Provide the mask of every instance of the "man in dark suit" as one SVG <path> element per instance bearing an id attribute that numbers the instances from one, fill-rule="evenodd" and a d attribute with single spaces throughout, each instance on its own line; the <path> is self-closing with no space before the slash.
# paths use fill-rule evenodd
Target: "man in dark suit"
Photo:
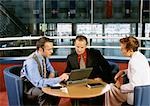
<path id="1" fill-rule="evenodd" d="M 101 54 L 99 50 L 93 49 L 89 49 L 87 48 L 88 42 L 86 37 L 81 35 L 79 36 L 77 36 L 74 43 L 75 47 L 75 51 L 69 55 L 68 54 L 67 61 L 67 66 L 65 72 L 65 73 L 69 73 L 72 71 L 70 70 L 82 68 L 80 64 L 82 59 L 85 65 L 84 68 L 90 67 L 94 68 L 93 69 L 89 77 L 89 78 L 96 79 L 96 80 L 101 79 L 106 82 L 108 83 L 113 81 L 111 71 L 111 67 L 108 62 Z M 103 104 L 104 96 L 100 96 L 96 97 L 87 99 L 81 99 L 80 102 L 82 104 L 86 104 L 93 105 L 98 106 L 96 105 L 101 105 Z"/>
<path id="2" fill-rule="evenodd" d="M 85 67 L 93 67 L 93 70 L 89 78 L 93 78 L 97 79 L 100 78 L 104 81 L 108 83 L 113 81 L 112 78 L 111 71 L 111 67 L 108 62 L 101 54 L 99 50 L 93 49 L 88 49 L 87 46 L 88 42 L 86 37 L 81 35 L 79 36 L 77 36 L 74 43 L 75 45 L 75 52 L 74 52 L 69 55 L 68 54 L 67 61 L 67 66 L 65 72 L 67 73 L 71 72 L 71 70 L 75 69 L 79 69 L 80 67 L 80 63 L 81 57 L 82 55 L 85 65 Z"/>

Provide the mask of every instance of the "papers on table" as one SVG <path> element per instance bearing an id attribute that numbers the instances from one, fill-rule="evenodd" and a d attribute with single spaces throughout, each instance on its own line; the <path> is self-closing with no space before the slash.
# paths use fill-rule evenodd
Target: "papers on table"
<path id="1" fill-rule="evenodd" d="M 59 83 L 55 84 L 54 83 L 53 87 L 61 87 L 63 86 Z"/>
<path id="2" fill-rule="evenodd" d="M 61 91 L 65 93 L 68 93 L 68 89 L 65 87 L 59 89 L 61 90 Z"/>
<path id="3" fill-rule="evenodd" d="M 58 89 L 62 88 L 62 84 L 61 86 L 59 83 L 55 84 L 49 87 L 52 89 Z"/>

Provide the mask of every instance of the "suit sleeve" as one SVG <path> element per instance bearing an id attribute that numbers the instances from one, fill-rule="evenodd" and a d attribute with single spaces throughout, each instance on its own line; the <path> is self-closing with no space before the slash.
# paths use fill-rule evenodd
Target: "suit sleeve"
<path id="1" fill-rule="evenodd" d="M 99 63 L 99 64 L 104 71 L 107 70 L 108 71 L 109 70 L 110 72 L 111 68 L 111 67 L 106 59 L 102 56 L 100 52 L 98 52 L 99 57 L 98 55 L 99 59 L 98 57 Z"/>
<path id="2" fill-rule="evenodd" d="M 111 72 L 112 74 L 111 69 L 111 67 L 106 59 L 101 55 L 100 51 L 97 52 L 98 56 L 96 57 L 98 57 L 98 61 L 99 65 L 101 68 L 103 72 L 103 80 L 105 80 L 107 82 L 111 82 L 113 78 L 112 77 Z"/>
<path id="3" fill-rule="evenodd" d="M 71 71 L 71 64 L 69 59 L 69 55 L 67 58 L 67 65 L 65 71 L 65 73 L 70 73 Z"/>

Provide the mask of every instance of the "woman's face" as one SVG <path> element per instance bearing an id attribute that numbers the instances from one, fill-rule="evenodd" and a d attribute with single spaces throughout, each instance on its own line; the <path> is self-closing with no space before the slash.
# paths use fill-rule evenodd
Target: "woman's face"
<path id="1" fill-rule="evenodd" d="M 130 57 L 131 55 L 131 50 L 127 50 L 126 47 L 126 45 L 121 43 L 120 43 L 122 56 L 123 55 L 127 57 Z"/>

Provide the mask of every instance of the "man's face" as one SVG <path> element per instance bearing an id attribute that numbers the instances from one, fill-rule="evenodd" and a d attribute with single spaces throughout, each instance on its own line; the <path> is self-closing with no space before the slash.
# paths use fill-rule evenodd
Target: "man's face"
<path id="1" fill-rule="evenodd" d="M 50 57 L 52 55 L 53 51 L 53 43 L 51 42 L 46 42 L 43 49 L 44 49 L 43 54 L 43 56 L 48 57 Z"/>
<path id="2" fill-rule="evenodd" d="M 86 42 L 85 40 L 79 41 L 80 40 L 76 40 L 75 43 L 75 49 L 77 54 L 79 55 L 84 53 L 86 48 L 87 47 Z"/>

